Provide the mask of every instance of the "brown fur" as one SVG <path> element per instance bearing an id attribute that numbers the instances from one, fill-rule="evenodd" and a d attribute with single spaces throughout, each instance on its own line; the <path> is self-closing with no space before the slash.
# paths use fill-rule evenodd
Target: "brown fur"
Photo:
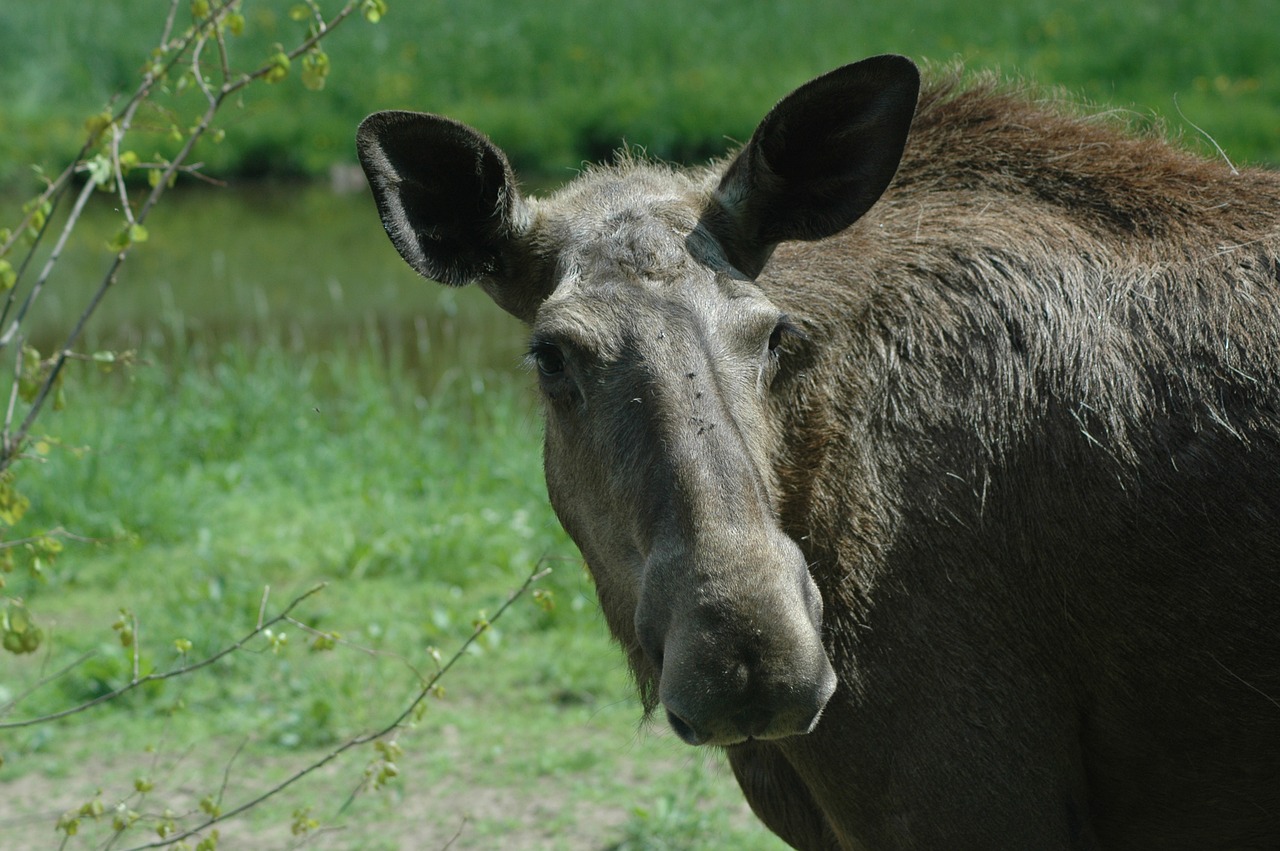
<path id="1" fill-rule="evenodd" d="M 1268 847 L 1280 841 L 1280 629 L 1280 506 L 1277 402 L 1280 398 L 1280 181 L 1274 173 L 1231 169 L 1068 111 L 986 83 L 963 89 L 948 80 L 925 91 L 896 182 L 867 216 L 830 242 L 780 248 L 761 284 L 822 343 L 777 406 L 795 436 L 784 463 L 784 529 L 803 540 L 825 594 L 833 657 L 860 661 L 842 668 L 841 713 L 860 729 L 856 745 L 826 739 L 815 748 L 778 746 L 794 764 L 817 758 L 847 766 L 816 783 L 831 808 L 848 807 L 850 787 L 862 790 L 853 823 L 881 823 L 856 840 L 869 847 L 979 847 L 971 837 L 1005 835 L 1012 847 Z M 999 799 L 1014 825 L 1038 774 L 1073 764 L 1076 783 L 1058 785 L 1060 833 L 992 833 L 990 796 Z M 958 794 L 950 820 L 925 833 L 908 816 L 923 780 L 902 768 L 926 760 L 945 764 Z M 909 704 L 868 724 L 864 706 L 888 693 L 914 694 Z M 840 283 L 813 300 L 814 279 Z M 942 720 L 955 740 L 939 743 L 935 728 Z M 914 749 L 882 746 L 906 738 Z"/>
<path id="2" fill-rule="evenodd" d="M 393 242 L 424 273 L 457 285 L 472 277 L 533 328 L 536 357 L 548 401 L 547 470 L 553 504 L 596 574 L 602 607 L 651 705 L 661 699 L 681 734 L 723 745 L 746 796 L 763 821 L 797 848 L 1266 848 L 1280 845 L 1280 175 L 1203 159 L 1074 108 L 991 82 L 944 75 L 925 86 L 892 184 L 876 151 L 892 149 L 899 106 L 915 96 L 902 61 L 880 58 L 833 72 L 785 98 L 735 160 L 687 173 L 630 161 L 592 172 L 547 202 L 520 200 L 500 152 L 476 133 L 432 117 L 421 133 L 448 135 L 447 158 L 477 161 L 461 178 L 498 214 L 473 228 L 463 262 L 421 235 L 451 225 L 400 186 L 433 179 L 391 130 L 413 119 L 374 117 L 361 132 L 361 152 Z M 839 684 L 831 697 L 809 644 L 818 632 Z"/>

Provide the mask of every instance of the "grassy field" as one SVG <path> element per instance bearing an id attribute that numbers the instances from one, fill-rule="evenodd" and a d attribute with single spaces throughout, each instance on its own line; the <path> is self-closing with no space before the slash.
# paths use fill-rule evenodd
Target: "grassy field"
<path id="1" fill-rule="evenodd" d="M 810 0 L 758 4 L 708 0 L 650 0 L 644 3 L 512 2 L 505 0 L 390 1 L 390 12 L 379 26 L 354 21 L 327 42 L 335 70 L 324 92 L 306 93 L 296 78 L 250 95 L 224 121 L 228 140 L 199 151 L 215 172 L 249 174 L 321 173 L 334 163 L 353 163 L 352 129 L 364 114 L 379 108 L 414 108 L 446 113 L 480 126 L 510 152 L 519 168 L 561 175 L 583 159 L 605 157 L 624 137 L 663 158 L 688 159 L 720 154 L 728 139 L 744 140 L 765 109 L 787 90 L 823 70 L 878 52 L 900 52 L 924 62 L 965 61 L 970 68 L 992 68 L 1076 91 L 1087 98 L 1164 117 L 1173 130 L 1203 144 L 1197 125 L 1212 135 L 1235 160 L 1280 163 L 1280 66 L 1274 61 L 1273 0 L 1142 0 L 1106 5 L 1086 0 L 1038 0 L 994 6 L 969 0 L 901 0 L 893 3 Z M 153 46 L 166 2 L 154 0 L 88 4 L 51 0 L 41 3 L 5 3 L 0 10 L 0 182 L 23 174 L 27 163 L 57 161 L 79 144 L 81 123 L 118 91 L 133 87 L 141 60 Z M 265 58 L 273 43 L 291 40 L 303 27 L 289 20 L 287 1 L 245 3 L 246 33 L 232 43 L 233 58 L 246 67 Z M 156 115 L 157 145 L 162 147 L 166 116 Z"/>

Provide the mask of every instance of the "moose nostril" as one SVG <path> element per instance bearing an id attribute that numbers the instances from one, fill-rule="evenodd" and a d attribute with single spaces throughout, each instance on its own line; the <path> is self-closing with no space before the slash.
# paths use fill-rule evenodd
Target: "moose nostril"
<path id="1" fill-rule="evenodd" d="M 696 746 L 702 744 L 708 740 L 708 736 L 699 732 L 673 711 L 667 708 L 667 719 L 670 726 L 680 739 L 687 744 Z"/>

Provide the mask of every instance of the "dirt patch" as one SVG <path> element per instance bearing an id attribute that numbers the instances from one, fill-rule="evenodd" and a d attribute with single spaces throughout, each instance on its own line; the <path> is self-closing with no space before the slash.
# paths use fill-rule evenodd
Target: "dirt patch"
<path id="1" fill-rule="evenodd" d="M 698 752 L 676 749 L 660 735 L 642 734 L 620 741 L 615 731 L 574 726 L 561 741 L 473 741 L 449 724 L 405 745 L 397 780 L 378 792 L 356 792 L 372 754 L 367 748 L 334 761 L 247 814 L 219 825 L 221 851 L 309 848 L 330 851 L 393 851 L 493 849 L 559 849 L 601 851 L 618 845 L 627 823 L 664 796 L 678 795 L 691 771 L 698 773 L 700 788 L 715 785 L 715 799 L 690 805 L 715 807 L 741 828 L 751 830 L 754 818 L 734 790 L 727 769 Z M 0 784 L 0 846 L 29 849 L 58 848 L 63 836 L 54 829 L 59 816 L 97 798 L 105 809 L 102 819 L 82 819 L 80 833 L 66 844 L 69 849 L 106 847 L 111 837 L 110 821 L 118 801 L 150 818 L 171 810 L 179 827 L 199 822 L 201 798 L 216 794 L 230 773 L 222 798 L 224 810 L 255 797 L 322 754 L 236 753 L 240 742 L 206 742 L 183 753 L 143 754 L 132 757 L 89 756 L 50 773 L 35 770 Z M 118 851 L 157 840 L 155 828 L 140 823 L 109 847 Z M 301 836 L 291 832 L 297 813 L 305 810 L 318 824 Z M 132 792 L 136 777 L 148 777 L 155 787 L 144 796 Z"/>

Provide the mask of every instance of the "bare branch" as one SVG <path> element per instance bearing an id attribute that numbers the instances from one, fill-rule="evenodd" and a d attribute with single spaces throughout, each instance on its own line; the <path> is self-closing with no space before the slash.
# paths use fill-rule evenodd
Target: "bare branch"
<path id="1" fill-rule="evenodd" d="M 321 22 L 314 33 L 286 54 L 291 61 L 310 50 L 355 11 L 358 5 L 358 0 L 351 0 L 326 23 Z M 266 63 L 254 71 L 223 87 L 222 96 L 227 97 L 258 79 L 266 76 L 275 66 L 271 63 Z"/>
<path id="2" fill-rule="evenodd" d="M 458 828 L 454 834 L 442 848 L 442 851 L 448 851 L 462 834 L 469 820 L 468 816 L 464 815 Z"/>
<path id="3" fill-rule="evenodd" d="M 83 543 L 104 543 L 109 539 L 98 539 L 77 535 L 61 527 L 57 527 L 37 536 L 26 537 L 4 541 L 0 541 L 0 550 L 18 547 L 39 542 L 46 538 L 54 537 L 63 538 Z"/>
<path id="4" fill-rule="evenodd" d="M 63 228 L 51 254 L 44 265 L 39 276 L 8 329 L 0 337 L 0 349 L 7 347 L 16 335 L 28 311 L 37 298 L 59 259 L 70 235 L 73 231 L 86 204 L 95 187 L 91 179 L 85 183 L 78 196 L 70 216 Z"/>
<path id="5" fill-rule="evenodd" d="M 74 660 L 56 671 L 42 678 L 24 691 L 16 695 L 4 704 L 0 704 L 0 716 L 6 714 L 28 697 L 46 685 L 56 681 L 80 665 L 97 655 L 95 651 L 90 651 L 82 654 Z"/>
<path id="6" fill-rule="evenodd" d="M 205 659 L 163 673 L 138 676 L 136 657 L 134 676 L 129 683 L 113 691 L 71 708 L 55 713 L 14 722 L 0 722 L 0 730 L 29 727 L 78 714 L 99 705 L 107 703 L 149 683 L 180 677 L 205 668 L 242 648 L 268 628 L 284 620 L 304 601 L 327 587 L 327 583 L 320 583 L 294 599 L 284 610 L 268 621 L 255 628 L 239 640 Z"/>
<path id="7" fill-rule="evenodd" d="M 20 388 L 20 378 L 23 365 L 24 349 L 20 346 L 15 352 L 14 370 L 9 399 L 4 420 L 0 428 L 0 459 L 8 459 L 16 456 L 19 448 L 11 440 L 10 433 Z"/>
<path id="8" fill-rule="evenodd" d="M 132 665 L 132 678 L 131 682 L 138 682 L 140 679 L 140 649 L 141 645 L 140 624 L 138 619 L 135 614 L 130 614 L 129 619 L 131 623 L 132 633 L 131 649 Z"/>
<path id="9" fill-rule="evenodd" d="M 349 739 L 320 758 L 257 796 L 223 813 L 209 818 L 195 826 L 158 841 L 130 847 L 127 851 L 136 851 L 164 847 L 196 836 L 214 826 L 237 816 L 255 807 L 323 767 L 352 749 L 385 737 L 398 730 L 432 692 L 440 680 L 492 624 L 498 621 L 514 602 L 527 593 L 531 586 L 551 572 L 551 568 L 542 568 L 540 564 L 525 580 L 521 586 L 512 592 L 491 617 L 477 625 L 471 634 L 437 672 L 420 689 L 413 701 L 396 716 L 378 730 Z M 280 620 L 283 616 L 277 616 L 272 622 Z"/>

